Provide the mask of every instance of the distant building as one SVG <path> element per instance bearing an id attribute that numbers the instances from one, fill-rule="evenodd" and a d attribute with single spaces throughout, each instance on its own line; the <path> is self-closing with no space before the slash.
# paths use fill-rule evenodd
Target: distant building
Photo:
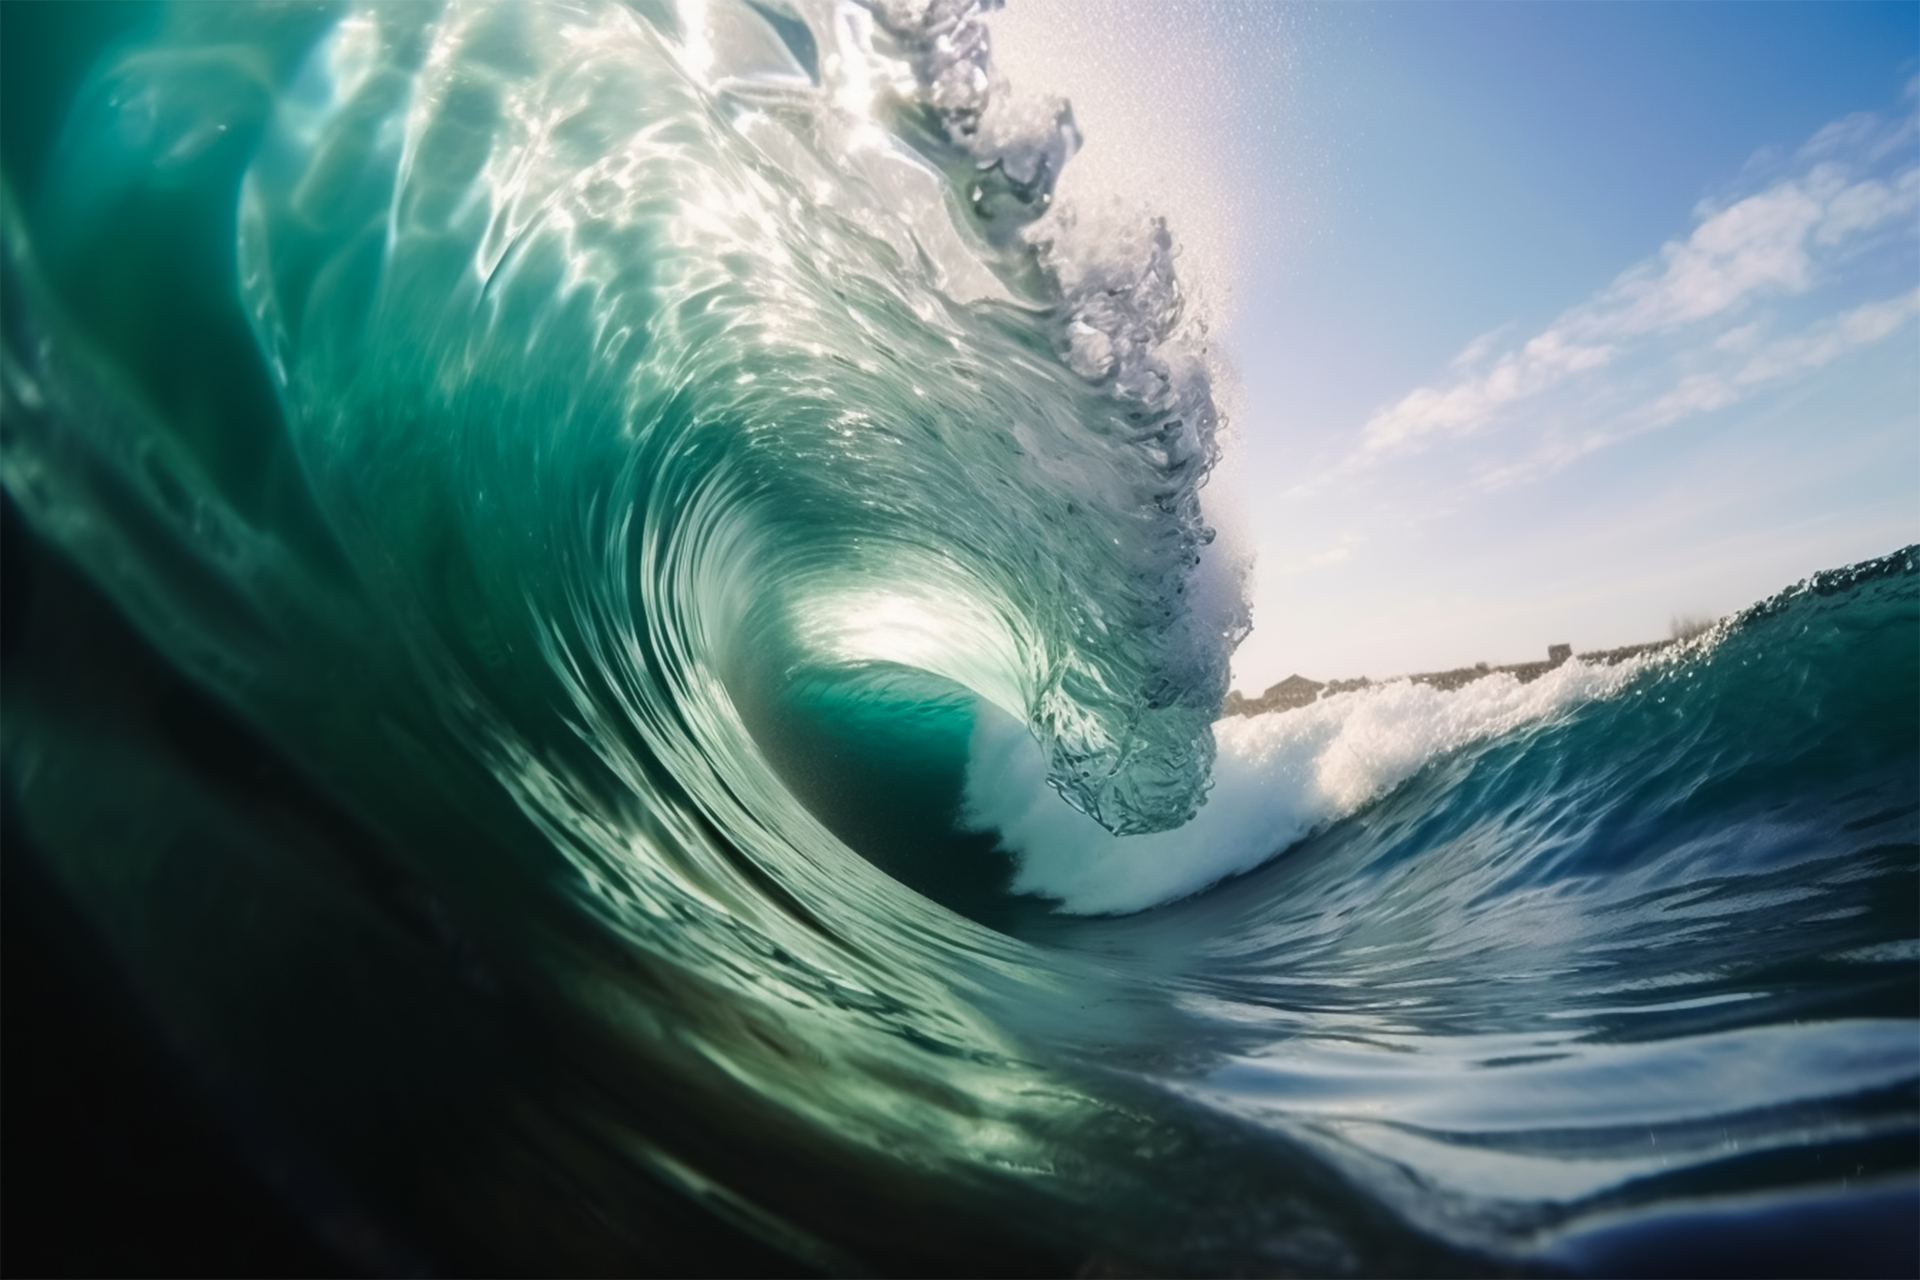
<path id="1" fill-rule="evenodd" d="M 1293 708 L 1310 704 L 1316 700 L 1325 684 L 1295 674 L 1267 689 L 1260 697 L 1259 702 L 1268 709 Z"/>
<path id="2" fill-rule="evenodd" d="M 1558 667 L 1572 658 L 1573 652 L 1570 644 L 1555 644 L 1549 646 L 1548 655 L 1549 666 Z"/>

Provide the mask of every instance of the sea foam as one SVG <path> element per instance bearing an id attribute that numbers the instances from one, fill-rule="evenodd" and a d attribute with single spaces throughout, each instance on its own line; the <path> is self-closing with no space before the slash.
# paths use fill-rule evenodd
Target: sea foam
<path id="1" fill-rule="evenodd" d="M 1063 912 L 1088 915 L 1128 913 L 1192 895 L 1232 875 L 1252 870 L 1331 822 L 1349 816 L 1448 752 L 1550 719 L 1622 688 L 1650 661 L 1644 658 L 1609 666 L 1572 661 L 1528 683 L 1499 672 L 1451 692 L 1405 679 L 1337 694 L 1296 710 L 1222 719 L 1213 726 L 1218 749 L 1213 788 L 1198 816 L 1178 830 L 1118 838 L 1063 804 L 1045 781 L 1045 766 L 1026 727 L 983 705 L 972 737 L 962 824 L 970 830 L 998 831 L 1003 846 L 1018 858 L 1013 891 L 1057 899 Z"/>

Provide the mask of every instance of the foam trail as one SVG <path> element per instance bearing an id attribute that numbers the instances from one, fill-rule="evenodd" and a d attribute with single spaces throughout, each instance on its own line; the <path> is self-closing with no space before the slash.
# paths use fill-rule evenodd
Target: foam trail
<path id="1" fill-rule="evenodd" d="M 1025 726 L 983 707 L 971 743 L 963 824 L 972 830 L 995 831 L 1020 864 L 1012 890 L 1059 900 L 1063 912 L 1090 915 L 1135 912 L 1197 893 L 1229 876 L 1253 869 L 1325 825 L 1348 815 L 1407 780 L 1442 754 L 1549 718 L 1620 689 L 1650 661 L 1641 659 L 1606 667 L 1572 661 L 1527 684 L 1500 672 L 1451 692 L 1403 680 L 1340 694 L 1291 712 L 1221 719 L 1213 728 L 1219 751 L 1209 801 L 1192 822 L 1174 831 L 1118 838 L 1066 806 L 1044 782 L 1045 767 Z"/>

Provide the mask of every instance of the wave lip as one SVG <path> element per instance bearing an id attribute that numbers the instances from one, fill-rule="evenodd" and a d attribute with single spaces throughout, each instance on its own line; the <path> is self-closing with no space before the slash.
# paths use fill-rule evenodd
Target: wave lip
<path id="1" fill-rule="evenodd" d="M 1206 798 L 1215 751 L 1210 724 L 1229 682 L 1228 659 L 1251 626 L 1241 570 L 1205 521 L 1199 494 L 1219 454 L 1211 374 L 1174 266 L 1175 246 L 1164 220 L 1127 221 L 1054 204 L 1054 184 L 1083 141 L 1067 102 L 1017 94 L 994 68 L 983 0 L 882 0 L 871 5 L 880 30 L 863 51 L 872 60 L 902 59 L 886 82 L 915 86 L 893 104 L 894 127 L 965 196 L 969 228 L 991 247 L 988 263 L 1023 298 L 1043 308 L 1057 357 L 1098 394 L 1087 417 L 1102 460 L 1020 436 L 1033 461 L 1081 492 L 1047 533 L 1091 547 L 1127 547 L 1119 576 L 1064 577 L 1053 585 L 1049 602 L 1069 602 L 1059 625 L 1043 629 L 1050 650 L 1023 715 L 1044 747 L 1049 783 L 1067 803 L 1118 835 L 1172 829 L 1189 820 Z M 1138 513 L 1128 528 L 1074 528 L 1086 514 Z"/>

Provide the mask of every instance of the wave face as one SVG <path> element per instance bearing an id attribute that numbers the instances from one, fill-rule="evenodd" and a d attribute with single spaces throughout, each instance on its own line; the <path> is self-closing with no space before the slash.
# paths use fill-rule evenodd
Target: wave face
<path id="1" fill-rule="evenodd" d="M 1050 197 L 1080 138 L 1064 103 L 1018 100 L 996 76 L 975 4 L 688 3 L 67 9 L 27 17 L 54 57 L 8 64 L 4 485 L 35 554 L 27 619 L 10 603 L 5 738 L 8 819 L 74 898 L 280 1190 L 368 1268 L 701 1269 L 1394 1272 L 1614 1268 L 1666 1220 L 1709 1234 L 1762 1204 L 1881 1222 L 1910 1203 L 1920 1062 L 1916 853 L 1920 834 L 1920 558 L 1913 550 L 1808 581 L 1659 659 L 1441 691 L 1388 684 L 1281 715 L 1213 723 L 1247 618 L 1236 567 L 1202 517 L 1217 416 L 1163 225 L 1104 231 Z"/>

